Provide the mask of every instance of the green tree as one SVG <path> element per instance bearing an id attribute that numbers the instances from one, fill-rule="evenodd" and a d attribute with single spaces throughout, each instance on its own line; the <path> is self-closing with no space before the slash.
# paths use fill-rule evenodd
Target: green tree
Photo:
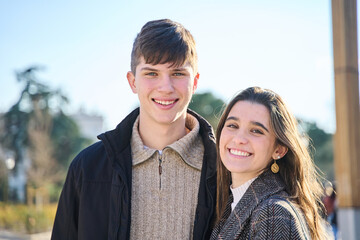
<path id="1" fill-rule="evenodd" d="M 70 117 L 65 114 L 62 111 L 57 113 L 57 114 L 53 116 L 53 126 L 51 133 L 51 138 L 56 149 L 54 149 L 54 156 L 57 160 L 62 166 L 63 168 L 67 169 L 71 161 L 79 151 L 89 144 L 91 144 L 91 140 L 81 136 L 80 130 L 75 121 Z"/>
<path id="2" fill-rule="evenodd" d="M 27 173 L 28 177 L 28 184 L 31 184 L 35 188 L 39 186 L 44 187 L 45 183 L 55 183 L 62 179 L 70 160 L 84 145 L 90 142 L 81 136 L 78 128 L 74 121 L 64 113 L 63 108 L 68 103 L 68 99 L 62 94 L 60 90 L 54 90 L 39 81 L 36 74 L 42 68 L 38 67 L 31 67 L 23 71 L 16 73 L 17 81 L 23 83 L 24 87 L 17 102 L 2 117 L 4 127 L 0 134 L 0 142 L 4 149 L 11 150 L 14 154 L 16 163 L 14 171 L 16 175 L 18 170 L 16 166 L 23 161 L 26 153 L 30 157 L 31 163 Z"/>
<path id="3" fill-rule="evenodd" d="M 7 168 L 5 164 L 5 159 L 2 159 L 0 156 L 0 200 L 2 200 L 5 202 L 7 202 L 8 198 L 8 177 Z"/>
<path id="4" fill-rule="evenodd" d="M 202 116 L 211 124 L 214 129 L 215 130 L 217 126 L 221 113 L 222 114 L 224 103 L 224 101 L 216 97 L 210 92 L 206 92 L 204 93 L 194 94 L 192 98 L 192 100 L 189 105 L 189 108 L 200 114 Z"/>
<path id="5" fill-rule="evenodd" d="M 311 122 L 301 121 L 302 126 L 311 140 L 310 142 L 313 147 L 311 150 L 314 161 L 317 166 L 325 175 L 328 180 L 333 181 L 334 179 L 334 164 L 333 141 L 333 134 L 327 133 L 323 129 L 319 128 L 315 122 Z"/>

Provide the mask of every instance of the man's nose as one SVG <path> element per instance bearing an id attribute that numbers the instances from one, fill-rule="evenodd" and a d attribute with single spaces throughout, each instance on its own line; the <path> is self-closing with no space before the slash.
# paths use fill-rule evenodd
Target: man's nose
<path id="1" fill-rule="evenodd" d="M 169 75 L 162 75 L 160 79 L 160 81 L 158 89 L 159 91 L 168 92 L 172 92 L 174 90 L 173 86 L 173 82 L 171 76 Z"/>

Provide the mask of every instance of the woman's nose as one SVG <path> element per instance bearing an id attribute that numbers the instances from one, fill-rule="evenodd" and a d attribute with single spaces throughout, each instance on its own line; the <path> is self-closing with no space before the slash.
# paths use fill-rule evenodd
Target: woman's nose
<path id="1" fill-rule="evenodd" d="M 246 144 L 248 142 L 248 138 L 246 133 L 244 131 L 241 130 L 237 131 L 237 132 L 234 137 L 234 141 L 238 144 Z"/>

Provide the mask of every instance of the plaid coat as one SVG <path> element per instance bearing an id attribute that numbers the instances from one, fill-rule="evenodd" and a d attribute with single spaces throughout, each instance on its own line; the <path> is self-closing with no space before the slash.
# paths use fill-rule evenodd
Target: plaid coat
<path id="1" fill-rule="evenodd" d="M 287 200 L 288 195 L 285 190 L 285 185 L 279 175 L 274 174 L 270 171 L 266 171 L 259 176 L 249 187 L 242 198 L 236 206 L 233 212 L 231 209 L 231 204 L 233 199 L 231 195 L 225 211 L 221 219 L 212 232 L 211 239 L 272 239 L 276 240 L 285 239 L 310 239 L 310 235 L 302 213 L 294 204 Z"/>

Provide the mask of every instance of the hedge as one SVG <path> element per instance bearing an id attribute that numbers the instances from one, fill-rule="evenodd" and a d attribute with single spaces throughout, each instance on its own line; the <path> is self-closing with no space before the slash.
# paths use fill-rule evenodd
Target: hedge
<path id="1" fill-rule="evenodd" d="M 35 206 L 30 206 L 22 204 L 6 204 L 0 201 L 0 229 L 4 229 L 16 232 L 29 234 L 43 232 L 51 230 L 55 216 L 56 212 L 57 204 L 44 205 L 40 208 L 37 209 Z"/>

